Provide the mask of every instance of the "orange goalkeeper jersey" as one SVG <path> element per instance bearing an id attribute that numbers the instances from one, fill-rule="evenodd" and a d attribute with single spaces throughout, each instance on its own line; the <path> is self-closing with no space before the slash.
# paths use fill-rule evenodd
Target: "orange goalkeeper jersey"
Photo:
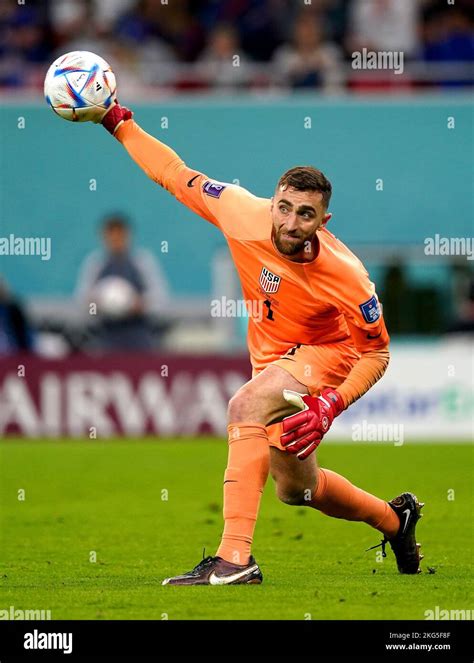
<path id="1" fill-rule="evenodd" d="M 189 167 L 169 148 L 144 132 L 132 121 L 128 121 L 119 129 L 117 136 L 132 156 L 151 178 L 158 182 L 189 208 L 218 227 L 226 238 L 241 281 L 244 298 L 249 304 L 248 346 L 253 367 L 258 370 L 278 358 L 296 344 L 313 345 L 351 340 L 361 354 L 387 347 L 389 339 L 373 284 L 360 260 L 341 242 L 325 228 L 318 231 L 319 251 L 313 262 L 301 263 L 291 261 L 277 251 L 272 240 L 271 199 L 257 197 L 242 187 L 216 181 Z"/>
<path id="2" fill-rule="evenodd" d="M 178 174 L 175 196 L 188 207 L 220 228 L 226 238 L 240 278 L 244 297 L 249 307 L 248 345 L 253 367 L 259 369 L 278 358 L 295 344 L 312 345 L 330 343 L 352 339 L 355 346 L 361 352 L 385 347 L 389 340 L 373 284 L 360 260 L 341 242 L 325 228 L 318 231 L 319 251 L 313 262 L 301 263 L 291 261 L 277 251 L 272 240 L 271 199 L 256 197 L 241 187 L 212 180 L 197 172 L 187 168 Z"/>

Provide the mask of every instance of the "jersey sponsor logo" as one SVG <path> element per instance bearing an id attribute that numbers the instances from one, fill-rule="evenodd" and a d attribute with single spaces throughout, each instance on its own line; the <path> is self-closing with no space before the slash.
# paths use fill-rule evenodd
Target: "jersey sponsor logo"
<path id="1" fill-rule="evenodd" d="M 262 267 L 262 269 L 259 280 L 259 283 L 265 293 L 272 294 L 278 291 L 281 281 L 281 277 L 273 273 L 265 267 Z"/>
<path id="2" fill-rule="evenodd" d="M 225 189 L 227 185 L 216 183 L 217 182 L 212 182 L 208 180 L 204 183 L 203 188 L 204 193 L 209 196 L 216 198 L 219 198 L 222 193 Z"/>
<path id="3" fill-rule="evenodd" d="M 373 323 L 377 321 L 381 316 L 381 312 L 380 305 L 375 295 L 373 295 L 370 299 L 363 303 L 359 305 L 361 311 L 364 319 L 367 323 Z"/>

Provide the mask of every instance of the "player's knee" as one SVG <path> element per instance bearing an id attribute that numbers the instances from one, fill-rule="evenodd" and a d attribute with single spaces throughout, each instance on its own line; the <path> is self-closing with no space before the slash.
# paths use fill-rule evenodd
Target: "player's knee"
<path id="1" fill-rule="evenodd" d="M 244 421 L 260 421 L 262 414 L 259 410 L 253 390 L 244 387 L 237 392 L 230 400 L 228 406 L 228 419 L 229 423 Z"/>
<path id="2" fill-rule="evenodd" d="M 245 414 L 247 407 L 246 399 L 238 391 L 230 400 L 228 404 L 228 409 L 227 413 L 229 422 L 234 422 L 242 420 L 242 416 Z"/>

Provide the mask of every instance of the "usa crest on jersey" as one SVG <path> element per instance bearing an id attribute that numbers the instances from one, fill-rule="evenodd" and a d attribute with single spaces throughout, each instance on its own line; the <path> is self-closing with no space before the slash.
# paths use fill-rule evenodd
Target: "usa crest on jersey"
<path id="1" fill-rule="evenodd" d="M 281 277 L 273 273 L 265 267 L 263 267 L 260 276 L 259 283 L 263 290 L 267 294 L 272 294 L 278 291 L 281 281 Z"/>

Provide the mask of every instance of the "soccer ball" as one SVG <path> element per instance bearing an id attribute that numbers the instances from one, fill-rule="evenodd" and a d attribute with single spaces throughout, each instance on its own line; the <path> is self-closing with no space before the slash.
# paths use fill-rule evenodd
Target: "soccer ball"
<path id="1" fill-rule="evenodd" d="M 121 277 L 117 276 L 106 276 L 97 283 L 93 293 L 96 298 L 98 313 L 108 318 L 114 318 L 116 319 L 125 317 L 131 313 L 134 304 L 136 300 L 137 293 L 135 289 L 128 281 Z"/>
<path id="2" fill-rule="evenodd" d="M 69 121 L 85 121 L 100 122 L 107 111 L 115 100 L 116 92 L 116 80 L 109 64 L 102 57 L 87 51 L 74 51 L 63 55 L 56 59 L 50 67 L 45 77 L 44 88 L 45 99 L 56 114 Z"/>

